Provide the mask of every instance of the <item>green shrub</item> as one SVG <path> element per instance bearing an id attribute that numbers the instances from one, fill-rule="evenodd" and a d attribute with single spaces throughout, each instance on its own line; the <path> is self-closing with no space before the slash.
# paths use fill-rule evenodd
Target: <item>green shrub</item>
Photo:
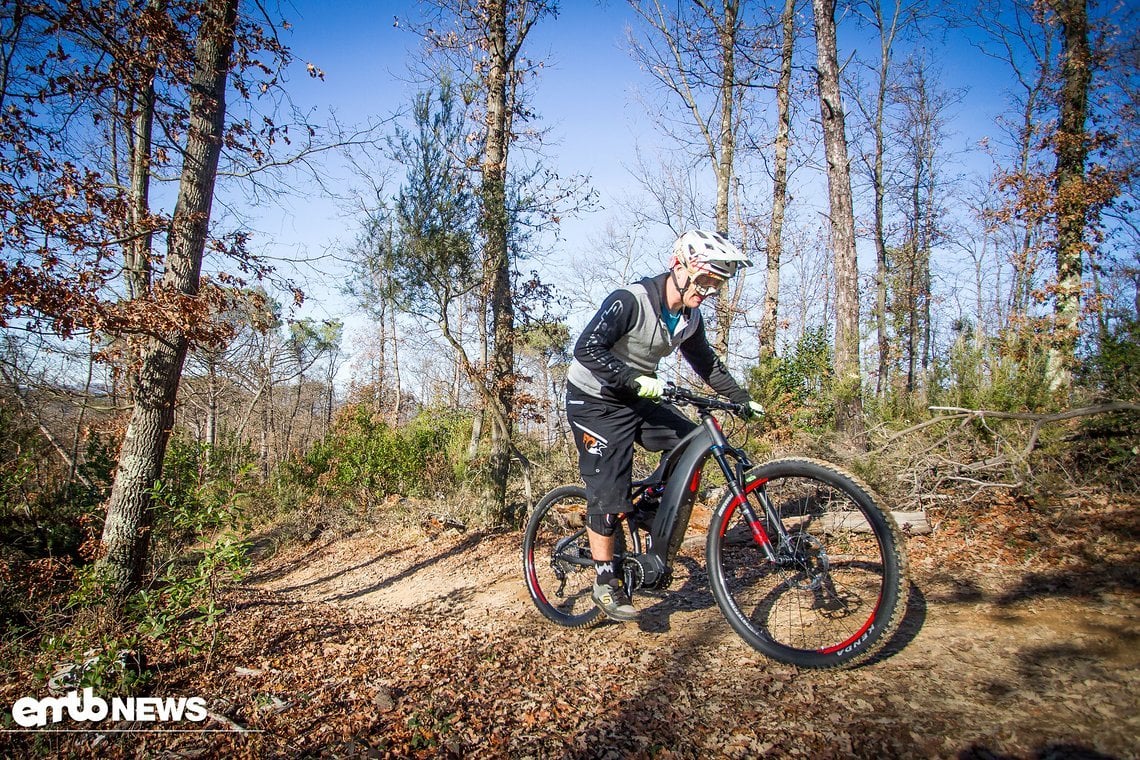
<path id="1" fill-rule="evenodd" d="M 177 434 L 168 444 L 161 478 L 156 482 L 151 494 L 155 512 L 155 528 L 156 544 L 153 552 L 160 561 L 163 548 L 169 555 L 177 555 L 194 542 L 210 537 L 218 531 L 241 527 L 245 501 L 255 486 L 256 456 L 247 444 L 228 442 L 212 446 Z"/>
<path id="2" fill-rule="evenodd" d="M 1124 490 L 1134 490 L 1140 486 L 1140 413 L 1129 409 L 1082 418 L 1079 429 L 1067 439 L 1072 462 L 1078 472 L 1096 473 L 1102 481 Z M 1077 381 L 1094 402 L 1121 401 L 1134 403 L 1140 401 L 1140 320 L 1128 320 L 1101 336 L 1093 352 L 1080 365 Z"/>
<path id="3" fill-rule="evenodd" d="M 423 410 L 405 427 L 393 427 L 372 414 L 366 405 L 355 405 L 343 411 L 329 433 L 302 456 L 285 464 L 282 469 L 285 479 L 313 490 L 337 491 L 363 489 L 373 494 L 397 494 L 409 496 L 424 496 L 453 492 L 467 477 L 465 449 L 470 431 L 470 419 L 463 414 L 450 410 Z"/>
<path id="4" fill-rule="evenodd" d="M 763 357 L 759 365 L 751 370 L 748 380 L 748 387 L 751 397 L 766 407 L 768 423 L 775 426 L 789 424 L 795 428 L 822 431 L 834 425 L 835 405 L 832 362 L 832 349 L 827 328 L 821 325 L 807 330 L 784 356 Z"/>
<path id="5" fill-rule="evenodd" d="M 964 334 L 954 345 L 945 359 L 935 362 L 929 386 L 930 405 L 1013 412 L 1048 410 L 1053 404 L 1047 373 L 1047 355 L 1020 339 L 974 341 L 970 334 Z"/>
<path id="6" fill-rule="evenodd" d="M 1100 336 L 1091 355 L 1079 365 L 1077 376 L 1078 383 L 1099 398 L 1130 401 L 1140 400 L 1140 318 L 1123 322 Z"/>

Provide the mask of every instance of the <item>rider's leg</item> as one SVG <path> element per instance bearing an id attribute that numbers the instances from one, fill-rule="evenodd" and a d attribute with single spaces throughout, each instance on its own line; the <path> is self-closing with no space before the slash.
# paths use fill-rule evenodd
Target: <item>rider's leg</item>
<path id="1" fill-rule="evenodd" d="M 615 560 L 615 533 L 621 529 L 618 514 L 587 514 L 586 519 L 588 536 L 594 561 L 596 578 L 593 585 L 592 598 L 596 605 L 610 618 L 621 621 L 631 621 L 637 619 L 637 610 L 632 604 L 622 582 L 620 569 Z"/>
<path id="2" fill-rule="evenodd" d="M 660 451 L 671 447 L 695 425 L 673 407 L 639 399 L 625 404 L 610 403 L 576 394 L 572 388 L 567 397 L 567 414 L 578 450 L 580 471 L 586 485 L 587 501 L 587 533 L 597 577 L 592 598 L 608 616 L 621 620 L 633 620 L 637 614 L 621 584 L 622 571 L 615 561 L 615 531 L 621 528 L 614 516 L 632 509 L 629 497 L 632 469 L 634 441 L 639 441 L 648 448 Z"/>
<path id="3" fill-rule="evenodd" d="M 620 528 L 617 523 L 617 515 L 611 514 L 587 515 L 587 534 L 595 567 L 596 578 L 595 582 L 599 585 L 612 584 L 615 579 L 620 580 L 620 568 L 614 563 L 615 543 L 614 533 Z"/>
<path id="4" fill-rule="evenodd" d="M 673 404 L 665 403 L 643 404 L 638 407 L 643 419 L 636 437 L 636 442 L 649 451 L 670 452 L 683 437 L 698 426 Z"/>

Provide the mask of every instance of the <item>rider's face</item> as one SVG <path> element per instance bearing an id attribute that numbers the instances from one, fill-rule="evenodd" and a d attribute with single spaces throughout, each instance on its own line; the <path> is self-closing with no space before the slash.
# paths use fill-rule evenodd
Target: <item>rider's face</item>
<path id="1" fill-rule="evenodd" d="M 705 299 L 715 296 L 725 281 L 721 278 L 706 273 L 696 274 L 686 271 L 685 276 L 689 278 L 683 301 L 685 306 L 691 308 L 698 307 Z"/>

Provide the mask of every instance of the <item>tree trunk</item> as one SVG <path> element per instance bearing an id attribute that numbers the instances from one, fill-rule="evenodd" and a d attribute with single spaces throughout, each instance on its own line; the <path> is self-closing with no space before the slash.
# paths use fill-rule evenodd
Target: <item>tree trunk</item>
<path id="1" fill-rule="evenodd" d="M 175 399 L 189 342 L 183 333 L 151 338 L 143 348 L 135 406 L 125 434 L 102 535 L 103 556 L 99 564 L 110 595 L 120 602 L 140 584 L 146 566 L 153 515 L 151 492 L 160 473 L 174 418 Z M 233 49 L 238 0 L 205 4 L 195 51 L 193 82 L 190 97 L 190 122 L 180 185 L 169 234 L 167 260 L 161 286 L 165 292 L 193 297 L 197 294 L 224 128 L 226 81 Z"/>
<path id="2" fill-rule="evenodd" d="M 392 342 L 391 356 L 392 374 L 392 383 L 394 398 L 392 409 L 392 424 L 398 426 L 402 412 L 402 381 L 399 358 L 399 346 L 396 308 L 388 308 L 390 324 L 390 334 Z"/>
<path id="3" fill-rule="evenodd" d="M 386 387 L 388 380 L 387 365 L 388 343 L 392 337 L 389 333 L 388 319 L 389 305 L 387 297 L 381 297 L 378 306 L 379 310 L 377 322 L 379 327 L 379 332 L 377 348 L 378 354 L 375 361 L 374 376 L 374 387 L 372 391 L 372 409 L 374 415 L 384 413 L 387 417 L 390 413 L 384 397 Z"/>
<path id="4" fill-rule="evenodd" d="M 717 22 L 721 56 L 720 98 L 721 102 L 719 132 L 719 154 L 714 164 L 717 186 L 715 211 L 717 231 L 727 236 L 729 232 L 730 190 L 734 175 L 735 137 L 735 123 L 734 104 L 736 92 L 735 55 L 739 5 L 738 0 L 723 0 L 723 15 Z M 727 356 L 733 312 L 733 305 L 726 286 L 722 287 L 714 307 L 717 327 L 715 349 L 722 358 Z"/>
<path id="5" fill-rule="evenodd" d="M 146 296 L 150 292 L 152 235 L 148 228 L 150 171 L 155 100 L 155 70 L 153 65 L 147 64 L 138 83 L 140 90 L 132 99 L 132 107 L 135 111 L 130 154 L 130 186 L 129 227 L 130 239 L 126 246 L 125 272 L 128 297 L 132 299 Z M 150 0 L 146 12 L 157 14 L 162 12 L 163 0 Z"/>
<path id="6" fill-rule="evenodd" d="M 510 64 L 507 51 L 507 0 L 495 0 L 488 9 L 488 41 L 489 70 L 487 76 L 486 140 L 482 164 L 482 226 L 485 239 L 484 259 L 486 288 L 488 293 L 492 325 L 491 379 L 494 402 L 499 408 L 496 417 L 505 421 L 506 429 L 501 425 L 493 426 L 489 484 L 485 496 L 496 522 L 506 517 L 506 491 L 510 460 L 511 428 L 514 400 L 514 309 L 511 285 L 511 270 L 508 246 L 508 214 L 506 204 L 506 174 L 510 116 L 507 106 L 507 75 Z"/>
<path id="7" fill-rule="evenodd" d="M 931 258 L 933 245 L 937 232 L 936 228 L 937 218 L 936 200 L 935 147 L 932 129 L 925 143 L 926 149 L 924 159 L 926 166 L 926 207 L 923 221 L 924 227 L 920 277 L 922 298 L 920 309 L 923 335 L 922 350 L 922 366 L 924 388 L 928 385 L 930 364 L 933 358 L 933 330 L 931 305 L 933 300 L 933 287 L 931 267 Z"/>
<path id="8" fill-rule="evenodd" d="M 910 188 L 910 243 L 905 247 L 906 259 L 903 263 L 906 268 L 906 292 L 905 296 L 907 326 L 906 347 L 907 374 L 906 387 L 909 394 L 916 389 L 917 381 L 919 317 L 920 302 L 921 264 L 923 245 L 924 212 L 921 200 L 922 179 L 924 172 L 921 143 L 916 126 L 916 136 L 912 159 L 913 183 Z"/>
<path id="9" fill-rule="evenodd" d="M 885 138 L 883 125 L 889 76 L 890 54 L 895 28 L 893 23 L 889 34 L 884 31 L 881 7 L 875 3 L 874 8 L 880 33 L 880 63 L 874 117 L 874 151 L 872 173 L 874 241 L 876 256 L 876 269 L 875 274 L 876 296 L 875 308 L 878 356 L 878 368 L 876 380 L 876 395 L 881 396 L 887 389 L 889 358 L 889 343 L 887 331 L 887 294 L 888 262 L 885 227 L 885 198 L 886 194 L 884 170 Z"/>
<path id="10" fill-rule="evenodd" d="M 212 359 L 208 364 L 207 387 L 207 401 L 206 442 L 212 449 L 217 443 L 217 423 L 219 407 L 219 383 L 216 364 Z"/>
<path id="11" fill-rule="evenodd" d="M 840 77 L 834 16 L 835 0 L 813 0 L 813 12 L 817 49 L 818 83 L 828 176 L 831 236 L 835 259 L 836 325 L 834 363 L 836 390 L 836 428 L 862 444 L 864 433 L 861 378 L 859 360 L 859 309 L 858 280 L 850 170 L 845 134 L 845 122 L 840 93 Z"/>
<path id="12" fill-rule="evenodd" d="M 468 445 L 467 456 L 468 461 L 473 461 L 478 455 L 480 442 L 482 438 L 485 419 L 487 415 L 487 403 L 485 399 L 486 394 L 477 393 L 475 401 L 475 409 L 470 440 Z M 481 366 L 485 367 L 489 364 L 490 352 L 490 342 L 488 333 L 486 316 L 488 300 L 484 294 L 479 294 L 477 308 L 479 332 L 479 355 L 481 359 Z M 456 349 L 457 372 L 461 373 L 465 372 L 465 365 L 463 352 Z M 485 371 L 482 375 L 472 378 L 472 382 L 486 385 L 488 376 Z M 458 388 L 456 392 L 457 404 L 459 399 Z"/>
<path id="13" fill-rule="evenodd" d="M 1056 165 L 1056 269 L 1057 291 L 1054 310 L 1056 323 L 1055 340 L 1050 350 L 1049 363 L 1050 386 L 1054 391 L 1067 392 L 1071 384 L 1071 373 L 1079 331 L 1083 254 L 1088 203 L 1084 189 L 1085 167 L 1088 150 L 1086 127 L 1088 95 L 1091 78 L 1091 57 L 1088 33 L 1087 0 L 1053 0 L 1050 4 L 1058 17 L 1063 34 L 1059 126 L 1054 142 Z"/>
<path id="14" fill-rule="evenodd" d="M 270 468 L 270 442 L 274 426 L 273 411 L 275 401 L 274 396 L 274 383 L 272 375 L 271 357 L 263 357 L 261 384 L 259 392 L 261 399 L 260 413 L 259 462 L 263 481 L 268 479 Z"/>
<path id="15" fill-rule="evenodd" d="M 772 216 L 767 238 L 766 252 L 767 264 L 765 296 L 759 336 L 759 354 L 761 358 L 775 355 L 778 321 L 779 293 L 779 271 L 782 254 L 782 233 L 787 200 L 787 158 L 790 140 L 790 95 L 795 27 L 795 0 L 785 0 L 782 20 L 781 71 L 776 93 L 778 118 L 777 132 L 775 144 Z"/>
<path id="16" fill-rule="evenodd" d="M 130 300 L 145 298 L 150 294 L 152 274 L 151 256 L 153 240 L 150 224 L 149 194 L 151 175 L 152 136 L 155 106 L 155 66 L 149 61 L 144 63 L 137 81 L 132 84 L 139 89 L 130 95 L 129 108 L 134 111 L 133 125 L 129 132 L 129 186 L 127 214 L 127 240 L 124 246 L 124 274 L 127 296 Z M 129 397 L 133 399 L 138 381 L 137 369 L 139 357 L 130 347 L 132 343 L 126 342 L 126 386 Z M 164 0 L 150 0 L 145 14 L 161 14 Z M 140 56 L 147 56 L 146 51 L 141 51 Z"/>

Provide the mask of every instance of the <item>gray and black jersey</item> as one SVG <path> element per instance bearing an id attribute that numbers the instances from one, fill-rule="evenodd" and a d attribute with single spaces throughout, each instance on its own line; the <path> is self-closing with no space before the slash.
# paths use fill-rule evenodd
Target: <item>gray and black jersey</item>
<path id="1" fill-rule="evenodd" d="M 697 374 L 716 391 L 736 403 L 748 403 L 748 393 L 737 384 L 708 342 L 700 309 L 684 309 L 672 334 L 661 316 L 668 273 L 655 277 L 644 279 L 611 293 L 604 301 L 575 344 L 574 357 L 568 372 L 568 382 L 585 396 L 624 403 L 637 396 L 635 378 L 642 375 L 656 376 L 660 361 L 678 349 Z"/>

